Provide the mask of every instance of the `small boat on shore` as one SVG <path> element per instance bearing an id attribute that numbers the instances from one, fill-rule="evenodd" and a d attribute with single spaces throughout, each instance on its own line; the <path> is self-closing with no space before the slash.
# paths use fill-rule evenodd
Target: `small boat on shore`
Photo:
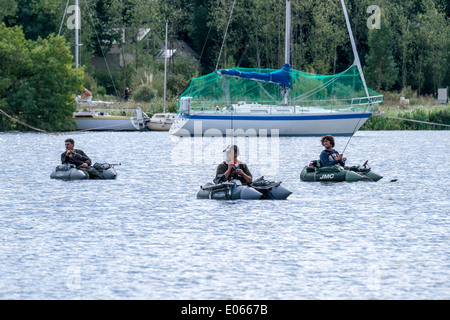
<path id="1" fill-rule="evenodd" d="M 77 125 L 77 130 L 90 131 L 144 131 L 146 124 L 150 119 L 142 111 L 139 107 L 129 112 L 117 110 L 115 111 L 123 115 L 112 115 L 106 110 L 106 106 L 117 104 L 117 102 L 95 101 L 85 101 L 77 97 L 77 103 L 83 107 L 82 111 L 73 112 L 73 118 Z"/>
<path id="2" fill-rule="evenodd" d="M 197 194 L 197 199 L 233 200 L 256 200 L 260 199 L 281 200 L 285 200 L 292 192 L 281 186 L 281 182 L 275 182 L 267 180 L 262 177 L 253 182 L 251 185 L 244 185 L 238 180 L 234 180 L 222 182 L 207 183 L 206 185 L 202 186 Z"/>
<path id="3" fill-rule="evenodd" d="M 90 179 L 89 174 L 85 171 L 78 169 L 75 165 L 71 164 L 63 164 L 57 166 L 50 176 L 51 179 L 66 180 L 81 180 Z M 114 167 L 114 164 L 103 163 L 99 164 L 100 163 L 96 163 L 92 166 L 96 169 L 102 174 L 103 178 L 109 180 L 116 179 L 117 173 Z"/>
<path id="4" fill-rule="evenodd" d="M 177 114 L 173 113 L 156 113 L 151 117 L 150 121 L 147 122 L 147 127 L 149 130 L 156 131 L 169 131 L 177 116 Z"/>
<path id="5" fill-rule="evenodd" d="M 362 181 L 371 181 L 375 182 L 383 178 L 383 177 L 371 171 L 371 168 L 367 166 L 367 161 L 361 166 L 343 167 L 339 166 L 323 167 L 320 166 L 320 161 L 314 159 L 309 166 L 304 167 L 300 174 L 300 179 L 303 181 L 309 181 L 307 182 L 316 181 L 333 181 L 340 182 L 345 181 L 349 182 Z"/>

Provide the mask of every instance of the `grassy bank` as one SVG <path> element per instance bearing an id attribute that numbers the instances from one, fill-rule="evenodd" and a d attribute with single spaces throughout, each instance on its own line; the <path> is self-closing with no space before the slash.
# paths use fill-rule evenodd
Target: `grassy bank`
<path id="1" fill-rule="evenodd" d="M 447 103 L 446 105 L 417 105 L 404 107 L 402 106 L 384 106 L 382 105 L 377 108 L 380 113 L 381 114 L 370 117 L 368 121 L 364 124 L 360 130 L 446 130 L 450 129 L 449 127 L 424 123 L 414 122 L 415 121 L 419 121 L 440 124 L 450 125 L 450 107 Z M 415 120 L 413 121 L 406 121 L 408 120 Z"/>
<path id="2" fill-rule="evenodd" d="M 381 113 L 377 116 L 373 116 L 362 126 L 361 130 L 448 130 L 450 127 L 414 122 L 418 121 L 450 125 L 450 104 L 438 104 L 436 98 L 430 95 L 418 95 L 417 92 L 408 87 L 399 92 L 382 92 L 383 96 L 383 103 L 375 108 Z M 399 104 L 401 96 L 409 99 L 409 105 Z M 401 118 L 415 121 L 398 120 L 393 118 Z"/>

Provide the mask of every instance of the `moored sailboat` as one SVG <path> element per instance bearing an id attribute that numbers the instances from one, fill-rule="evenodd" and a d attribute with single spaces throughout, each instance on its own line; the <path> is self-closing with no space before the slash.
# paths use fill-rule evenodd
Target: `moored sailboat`
<path id="1" fill-rule="evenodd" d="M 142 131 L 146 129 L 146 125 L 150 118 L 138 107 L 133 110 L 116 110 L 106 109 L 107 106 L 120 104 L 120 102 L 98 101 L 91 100 L 92 96 L 89 91 L 89 99 L 82 99 L 83 95 L 76 97 L 77 109 L 73 114 L 73 120 L 75 121 L 78 130 L 87 131 Z M 79 68 L 79 46 L 80 48 L 79 38 L 80 22 L 81 20 L 78 0 L 75 0 L 76 15 L 75 20 L 75 51 L 74 55 L 75 61 L 75 68 Z M 82 111 L 78 111 L 79 107 L 81 107 Z"/>
<path id="2" fill-rule="evenodd" d="M 146 129 L 146 126 L 150 119 L 139 107 L 133 110 L 124 111 L 117 110 L 116 113 L 121 113 L 121 115 L 110 114 L 105 107 L 116 103 L 115 102 L 95 101 L 84 101 L 78 98 L 77 100 L 78 105 L 85 107 L 80 111 L 73 112 L 73 118 L 77 125 L 77 130 L 90 131 L 142 131 Z M 99 109 L 100 105 L 104 107 L 103 109 Z"/>
<path id="3" fill-rule="evenodd" d="M 165 61 L 164 84 L 164 100 L 163 112 L 154 114 L 150 120 L 147 124 L 147 128 L 150 130 L 159 131 L 169 131 L 176 117 L 176 113 L 166 113 L 166 102 L 167 70 L 167 58 L 168 54 L 167 43 L 168 25 L 166 21 L 166 31 L 165 48 L 164 57 Z"/>
<path id="4" fill-rule="evenodd" d="M 262 133 L 266 135 L 294 136 L 309 135 L 353 135 L 372 114 L 373 107 L 382 102 L 383 96 L 367 87 L 353 37 L 344 1 L 341 0 L 355 59 L 353 65 L 343 72 L 333 75 L 319 75 L 295 70 L 290 65 L 290 10 L 291 0 L 286 0 L 286 31 L 285 64 L 282 69 L 253 69 L 247 68 L 221 69 L 202 77 L 191 79 L 190 87 L 180 97 L 178 108 L 178 116 L 169 133 L 176 135 L 193 135 L 197 134 L 210 135 L 225 135 L 229 133 L 236 135 L 250 135 Z"/>

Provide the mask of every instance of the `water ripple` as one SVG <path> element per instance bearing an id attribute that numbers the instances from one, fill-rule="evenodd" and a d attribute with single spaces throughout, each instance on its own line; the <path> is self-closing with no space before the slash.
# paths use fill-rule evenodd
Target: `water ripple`
<path id="1" fill-rule="evenodd" d="M 318 138 L 279 138 L 279 154 L 272 155 L 272 167 L 251 156 L 261 148 L 263 141 L 243 141 L 241 151 L 253 174 L 279 180 L 294 193 L 285 201 L 212 201 L 195 199 L 199 186 L 211 180 L 217 163 L 222 160 L 221 150 L 215 154 L 209 146 L 226 146 L 225 139 L 183 140 L 158 132 L 130 133 L 71 133 L 78 148 L 82 149 L 96 162 L 120 163 L 117 181 L 56 181 L 48 177 L 57 164 L 66 135 L 0 133 L 0 178 L 1 240 L 0 299 L 449 299 L 449 225 L 448 172 L 447 155 L 436 141 L 446 141 L 449 132 L 435 131 L 400 132 L 357 132 L 345 153 L 351 164 L 359 164 L 368 159 L 374 171 L 383 175 L 384 179 L 376 183 L 305 183 L 300 181 L 299 174 L 303 166 L 317 157 L 321 150 Z M 337 149 L 346 143 L 348 138 L 337 137 Z"/>

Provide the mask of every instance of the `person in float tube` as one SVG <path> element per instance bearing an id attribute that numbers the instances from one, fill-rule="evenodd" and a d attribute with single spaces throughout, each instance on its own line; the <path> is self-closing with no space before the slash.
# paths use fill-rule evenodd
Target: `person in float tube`
<path id="1" fill-rule="evenodd" d="M 321 152 L 320 157 L 320 161 L 322 166 L 324 167 L 338 165 L 345 167 L 345 163 L 346 159 L 343 156 L 343 154 L 339 154 L 334 148 L 335 144 L 334 138 L 330 135 L 325 135 L 327 136 L 322 137 L 321 142 L 325 148 L 326 149 Z"/>
<path id="2" fill-rule="evenodd" d="M 78 169 L 84 171 L 88 173 L 90 178 L 95 179 L 104 179 L 100 172 L 91 166 L 92 162 L 91 160 L 82 150 L 73 148 L 75 143 L 73 139 L 70 138 L 65 140 L 65 145 L 66 151 L 61 154 L 61 164 L 67 164 L 67 163 L 75 165 Z"/>
<path id="3" fill-rule="evenodd" d="M 218 165 L 216 172 L 216 180 L 220 175 L 224 175 L 228 181 L 235 179 L 240 180 L 243 185 L 250 184 L 253 182 L 251 173 L 248 168 L 246 164 L 236 159 L 239 154 L 239 149 L 237 145 L 230 145 L 222 152 L 226 152 L 226 160 Z"/>

